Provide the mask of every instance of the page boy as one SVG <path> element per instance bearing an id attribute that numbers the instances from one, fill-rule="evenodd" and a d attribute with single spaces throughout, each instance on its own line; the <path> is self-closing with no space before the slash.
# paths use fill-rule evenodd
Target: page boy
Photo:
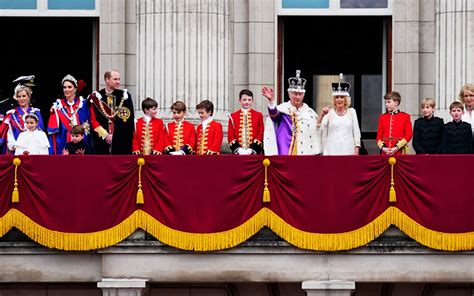
<path id="1" fill-rule="evenodd" d="M 222 143 L 223 137 L 222 125 L 219 123 L 213 120 L 212 116 L 214 107 L 213 108 L 213 103 L 208 100 L 204 100 L 196 106 L 197 111 L 201 120 L 201 124 L 198 125 L 197 130 L 197 155 L 219 155 Z"/>
<path id="2" fill-rule="evenodd" d="M 235 154 L 243 155 L 254 154 L 258 154 L 262 153 L 262 146 L 264 128 L 263 123 L 263 114 L 252 109 L 253 97 L 253 93 L 247 89 L 242 89 L 239 94 L 239 103 L 242 108 L 229 115 L 228 130 L 228 141 L 231 151 Z"/>
<path id="3" fill-rule="evenodd" d="M 135 130 L 132 143 L 132 148 L 133 154 L 140 155 L 157 155 L 161 154 L 164 148 L 164 133 L 163 120 L 156 118 L 158 103 L 151 98 L 146 98 L 142 103 L 142 109 L 145 115 L 142 118 L 138 119 L 135 125 Z"/>
<path id="4" fill-rule="evenodd" d="M 164 154 L 177 155 L 188 155 L 196 153 L 196 132 L 193 124 L 185 120 L 184 119 L 186 112 L 186 106 L 184 102 L 180 101 L 177 101 L 172 104 L 171 109 L 173 116 L 173 121 L 166 124 L 165 129 L 166 147 L 164 150 Z"/>
<path id="5" fill-rule="evenodd" d="M 383 114 L 379 117 L 378 130 L 376 140 L 381 153 L 386 155 L 405 154 L 407 153 L 407 145 L 412 137 L 412 127 L 409 114 L 399 111 L 399 105 L 401 101 L 401 95 L 397 92 L 393 91 L 388 93 L 384 96 L 385 104 L 387 112 Z"/>

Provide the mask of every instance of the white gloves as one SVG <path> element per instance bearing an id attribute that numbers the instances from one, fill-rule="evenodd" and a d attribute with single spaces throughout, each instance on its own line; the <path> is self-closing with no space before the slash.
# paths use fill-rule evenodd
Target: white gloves
<path id="1" fill-rule="evenodd" d="M 170 152 L 170 155 L 185 155 L 184 151 L 180 150 L 178 151 L 174 151 Z"/>
<path id="2" fill-rule="evenodd" d="M 249 148 L 246 149 L 242 148 L 239 147 L 236 151 L 235 153 L 239 155 L 247 155 L 256 154 L 254 150 Z"/>

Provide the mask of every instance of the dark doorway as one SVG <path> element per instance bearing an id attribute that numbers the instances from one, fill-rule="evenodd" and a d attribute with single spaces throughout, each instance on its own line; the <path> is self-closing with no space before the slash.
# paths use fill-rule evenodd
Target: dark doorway
<path id="1" fill-rule="evenodd" d="M 287 78 L 294 76 L 296 69 L 300 69 L 303 77 L 307 79 L 305 102 L 316 110 L 320 103 L 316 99 L 315 87 L 313 83 L 318 77 L 331 76 L 336 76 L 340 73 L 348 74 L 352 83 L 352 105 L 358 113 L 363 138 L 374 138 L 377 126 L 376 120 L 382 109 L 382 95 L 389 81 L 388 73 L 389 59 L 387 42 L 388 38 L 388 18 L 376 16 L 287 16 L 279 18 L 279 35 L 282 41 L 281 46 L 282 61 L 281 78 L 283 91 L 288 88 Z M 324 88 L 330 88 L 330 84 L 325 83 Z M 331 100 L 330 96 L 324 100 Z M 281 93 L 286 95 L 286 91 Z"/>
<path id="2" fill-rule="evenodd" d="M 49 110 L 52 104 L 62 93 L 61 79 L 69 73 L 77 79 L 82 79 L 88 84 L 83 94 L 90 93 L 93 87 L 94 67 L 95 62 L 94 53 L 94 42 L 97 18 L 61 17 L 1 17 L 0 22 L 0 30 L 3 42 L 0 48 L 0 101 L 13 96 L 14 86 L 12 81 L 21 75 L 36 75 L 35 85 L 33 89 L 32 102 L 33 106 L 40 108 L 45 121 L 49 116 Z"/>

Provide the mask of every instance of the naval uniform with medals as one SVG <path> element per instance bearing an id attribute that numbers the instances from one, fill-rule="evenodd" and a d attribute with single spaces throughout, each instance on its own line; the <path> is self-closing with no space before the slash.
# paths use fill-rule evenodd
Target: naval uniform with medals
<path id="1" fill-rule="evenodd" d="M 132 154 L 132 142 L 134 130 L 134 112 L 132 98 L 131 94 L 124 90 L 117 89 L 108 94 L 105 89 L 103 89 L 90 95 L 90 100 L 91 126 L 94 131 L 93 135 L 94 143 L 94 153 L 101 155 L 123 155 Z M 109 134 L 113 134 L 112 142 L 111 146 L 104 140 Z"/>

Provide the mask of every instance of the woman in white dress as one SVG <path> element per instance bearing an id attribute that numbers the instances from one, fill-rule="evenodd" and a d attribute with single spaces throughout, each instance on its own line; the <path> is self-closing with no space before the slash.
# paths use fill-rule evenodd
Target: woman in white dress
<path id="1" fill-rule="evenodd" d="M 318 120 L 318 124 L 322 129 L 322 135 L 323 155 L 358 155 L 361 144 L 361 136 L 357 116 L 355 109 L 349 107 L 350 105 L 350 93 L 349 95 L 350 84 L 342 81 L 342 74 L 340 74 L 340 81 L 332 84 L 333 108 L 331 109 L 328 107 L 323 108 L 322 113 Z"/>

